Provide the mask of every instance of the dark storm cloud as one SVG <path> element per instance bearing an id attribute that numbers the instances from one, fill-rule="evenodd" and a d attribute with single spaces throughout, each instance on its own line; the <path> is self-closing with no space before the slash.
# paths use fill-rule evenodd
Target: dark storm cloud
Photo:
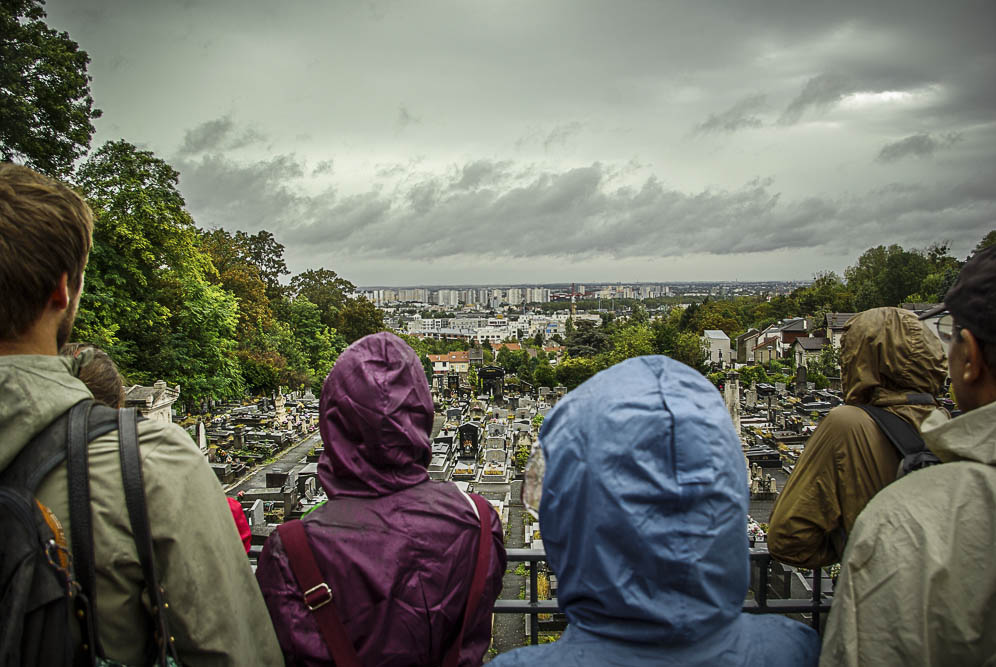
<path id="1" fill-rule="evenodd" d="M 760 127 L 763 123 L 761 119 L 754 114 L 765 106 L 766 98 L 765 94 L 754 94 L 740 100 L 727 110 L 717 114 L 712 114 L 703 122 L 696 127 L 696 131 L 701 133 L 718 132 L 734 132 L 742 129 Z"/>
<path id="2" fill-rule="evenodd" d="M 878 154 L 877 161 L 882 162 L 893 162 L 909 156 L 920 158 L 932 157 L 936 150 L 952 145 L 960 139 L 960 135 L 956 133 L 950 133 L 938 138 L 928 133 L 923 133 L 910 136 L 898 141 L 885 145 Z"/>
<path id="3" fill-rule="evenodd" d="M 486 249 L 489 258 L 567 258 L 675 256 L 691 253 L 731 254 L 825 247 L 853 254 L 878 243 L 927 244 L 942 237 L 968 243 L 982 236 L 996 213 L 996 192 L 984 181 L 955 185 L 938 183 L 927 186 L 894 186 L 847 198 L 811 197 L 787 201 L 770 180 L 756 180 L 735 189 L 713 189 L 689 193 L 666 187 L 653 176 L 636 185 L 616 183 L 617 171 L 599 163 L 558 172 L 543 171 L 528 179 L 500 187 L 459 186 L 466 172 L 456 169 L 450 180 L 429 177 L 395 193 L 372 191 L 341 200 L 329 195 L 300 203 L 294 223 L 282 225 L 278 235 L 288 246 L 307 247 L 307 253 L 346 253 L 355 257 L 435 260 L 462 255 L 473 249 Z M 479 161 L 464 168 L 487 170 Z"/>
<path id="4" fill-rule="evenodd" d="M 562 266 L 549 258 L 620 258 L 793 251 L 854 256 L 875 243 L 926 244 L 946 237 L 971 248 L 994 220 L 995 185 L 976 175 L 996 172 L 996 5 L 989 0 L 798 3 L 788 0 L 742 0 L 734 3 L 549 1 L 529 6 L 529 21 L 505 4 L 379 2 L 373 12 L 356 3 L 291 3 L 285 7 L 261 0 L 211 0 L 180 12 L 175 5 L 107 0 L 49 0 L 54 27 L 68 30 L 92 54 L 95 103 L 104 110 L 94 144 L 120 136 L 169 156 L 181 173 L 181 188 L 199 225 L 274 232 L 296 258 L 367 258 L 384 266 L 465 257 L 469 266 L 492 257 L 532 259 L 537 267 Z M 703 270 L 729 277 L 729 262 L 718 258 Z"/>

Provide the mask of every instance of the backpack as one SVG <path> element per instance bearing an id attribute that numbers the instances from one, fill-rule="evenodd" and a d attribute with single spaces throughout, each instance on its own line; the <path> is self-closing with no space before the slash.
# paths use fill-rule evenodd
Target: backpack
<path id="1" fill-rule="evenodd" d="M 901 459 L 897 473 L 896 480 L 916 470 L 941 463 L 940 459 L 927 447 L 918 429 L 907 421 L 891 412 L 875 406 L 867 405 L 859 405 L 875 422 L 883 433 L 896 449 Z M 916 399 L 909 402 L 915 404 L 925 404 L 922 400 Z M 911 395 L 911 399 L 921 395 Z M 931 404 L 933 399 L 927 395 Z"/>
<path id="2" fill-rule="evenodd" d="M 85 457 L 86 445 L 90 440 L 117 428 L 116 412 L 108 408 L 94 411 L 93 419 L 88 419 L 93 401 L 85 400 L 54 421 L 25 446 L 0 475 L 0 534 L 4 538 L 0 547 L 0 665 L 49 665 L 70 664 L 78 660 L 69 618 L 75 617 L 80 625 L 80 635 L 85 638 L 92 637 L 91 615 L 92 601 L 83 593 L 76 575 L 81 561 L 68 553 L 61 527 L 50 511 L 35 498 L 36 489 L 47 474 L 68 459 L 71 467 L 80 466 L 79 451 Z M 70 512 L 74 550 L 82 549 L 87 539 L 76 534 L 89 529 L 89 521 L 82 519 L 77 527 L 76 512 Z M 66 447 L 71 431 L 77 436 L 71 447 Z M 72 508 L 74 495 L 71 489 L 70 504 Z"/>
<path id="3" fill-rule="evenodd" d="M 137 436 L 137 417 L 134 409 L 115 410 L 86 398 L 54 421 L 30 442 L 0 474 L 0 535 L 5 536 L 0 548 L 0 665 L 105 665 L 118 664 L 104 659 L 96 626 L 96 586 L 88 468 L 88 443 L 98 437 L 117 429 L 124 490 L 128 514 L 154 616 L 154 654 L 149 657 L 154 664 L 179 664 L 163 610 L 165 591 L 160 587 L 152 552 Z M 72 553 L 67 552 L 65 539 L 57 520 L 33 495 L 44 477 L 65 460 L 67 468 Z M 71 616 L 78 622 L 80 640 L 78 649 L 70 625 Z"/>

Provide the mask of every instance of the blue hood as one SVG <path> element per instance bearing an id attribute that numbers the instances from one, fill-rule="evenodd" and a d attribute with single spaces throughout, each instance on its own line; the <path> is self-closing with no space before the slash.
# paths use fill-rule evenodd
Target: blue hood
<path id="1" fill-rule="evenodd" d="M 549 561 L 559 580 L 558 598 L 571 624 L 596 635 L 635 642 L 675 645 L 693 643 L 732 623 L 740 613 L 748 585 L 749 569 L 746 519 L 748 496 L 745 463 L 740 443 L 720 394 L 699 372 L 662 355 L 633 358 L 599 373 L 563 398 L 546 418 L 539 436 L 547 463 L 540 508 L 541 533 Z"/>

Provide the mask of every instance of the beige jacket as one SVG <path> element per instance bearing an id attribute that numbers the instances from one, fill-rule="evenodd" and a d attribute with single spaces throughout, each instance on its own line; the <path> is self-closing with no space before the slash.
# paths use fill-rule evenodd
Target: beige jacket
<path id="1" fill-rule="evenodd" d="M 947 370 L 941 342 L 919 322 L 912 312 L 894 308 L 877 308 L 857 315 L 847 322 L 841 356 L 843 390 L 846 404 L 830 411 L 808 441 L 804 451 L 774 507 L 769 524 L 768 549 L 776 559 L 796 566 L 815 567 L 838 562 L 857 516 L 873 496 L 896 478 L 900 456 L 872 419 L 856 405 L 869 404 L 882 407 L 916 425 L 938 410 L 931 405 L 907 405 L 909 393 L 925 393 L 935 396 L 940 392 Z"/>
<path id="2" fill-rule="evenodd" d="M 283 660 L 272 625 L 218 481 L 189 436 L 176 425 L 144 421 L 139 424 L 139 440 L 149 516 L 156 560 L 169 603 L 168 620 L 184 665 L 281 665 Z M 97 610 L 100 638 L 107 656 L 132 665 L 142 665 L 148 650 L 149 605 L 126 510 L 119 463 L 116 430 L 91 442 L 89 456 L 97 586 Z M 36 355 L 0 356 L 0 470 L 44 427 L 90 393 L 74 375 L 73 362 L 63 357 Z M 66 473 L 64 465 L 45 478 L 38 490 L 38 498 L 52 509 L 70 536 Z"/>
<path id="3" fill-rule="evenodd" d="M 902 665 L 996 665 L 996 565 L 992 549 L 996 541 L 996 402 L 948 421 L 932 418 L 922 424 L 924 439 L 944 464 L 911 473 L 876 495 L 856 522 L 846 550 L 825 634 L 820 664 L 829 666 Z"/>

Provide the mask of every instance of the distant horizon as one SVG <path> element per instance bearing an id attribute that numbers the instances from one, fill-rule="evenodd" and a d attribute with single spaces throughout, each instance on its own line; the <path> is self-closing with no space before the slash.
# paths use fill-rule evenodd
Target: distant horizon
<path id="1" fill-rule="evenodd" d="M 587 281 L 504 283 L 495 282 L 485 283 L 409 283 L 393 285 L 383 284 L 357 285 L 356 289 L 362 291 L 381 289 L 425 289 L 429 290 L 450 289 L 514 288 L 534 287 L 549 288 L 569 287 L 573 283 L 577 285 L 592 286 L 605 286 L 618 285 L 622 286 L 639 285 L 701 285 L 705 286 L 746 284 L 759 285 L 771 285 L 790 284 L 807 285 L 812 283 L 814 279 L 802 280 L 654 280 L 632 281 Z"/>

